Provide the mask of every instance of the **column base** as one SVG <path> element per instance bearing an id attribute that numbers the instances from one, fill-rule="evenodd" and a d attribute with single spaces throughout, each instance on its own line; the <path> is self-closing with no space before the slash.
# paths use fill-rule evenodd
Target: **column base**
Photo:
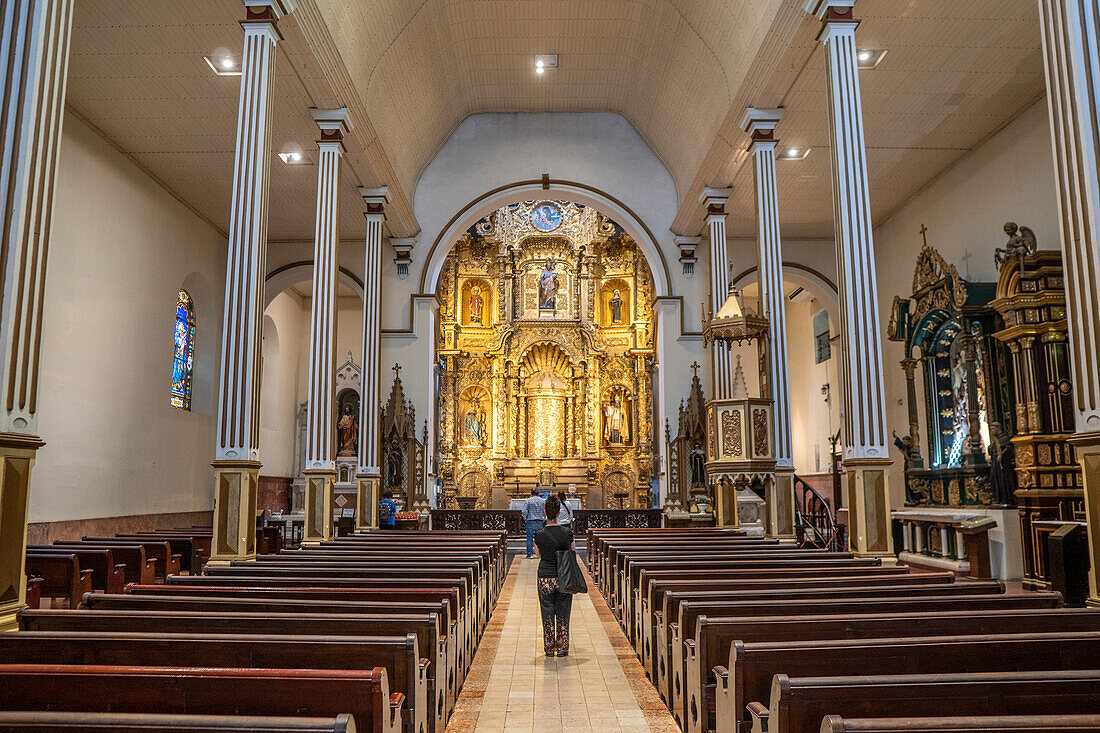
<path id="1" fill-rule="evenodd" d="M 235 560 L 254 560 L 256 556 L 256 516 L 258 475 L 262 464 L 258 461 L 216 460 L 212 464 L 215 470 L 215 497 L 214 520 L 210 565 L 226 565 Z"/>
<path id="2" fill-rule="evenodd" d="M 364 531 L 378 527 L 378 503 L 381 498 L 380 492 L 381 488 L 381 477 L 377 475 L 357 474 L 357 503 L 355 519 L 355 531 Z"/>
<path id="3" fill-rule="evenodd" d="M 774 478 L 767 487 L 767 537 L 792 540 L 796 538 L 795 526 L 796 522 L 796 504 L 794 492 L 794 468 L 789 468 L 776 469 Z"/>
<path id="4" fill-rule="evenodd" d="M 0 530 L 0 632 L 18 631 L 18 612 L 24 607 L 27 583 L 25 575 L 25 561 L 29 484 L 37 450 L 44 444 L 37 436 L 9 433 L 0 433 Z"/>
<path id="5" fill-rule="evenodd" d="M 740 529 L 738 505 L 738 489 L 731 480 L 721 479 L 714 484 L 714 493 L 716 501 L 714 511 L 717 528 Z"/>
<path id="6" fill-rule="evenodd" d="M 305 494 L 305 512 L 302 545 L 315 545 L 321 541 L 333 539 L 334 522 L 333 517 L 336 471 L 332 469 L 308 469 L 302 472 L 306 479 Z"/>
<path id="7" fill-rule="evenodd" d="M 1074 447 L 1076 458 L 1082 469 L 1083 490 L 1088 539 L 1088 549 L 1090 562 L 1089 581 L 1089 594 L 1085 605 L 1092 607 L 1100 607 L 1100 580 L 1097 576 L 1100 554 L 1100 432 L 1078 433 L 1068 440 Z"/>
<path id="8" fill-rule="evenodd" d="M 846 475 L 849 516 L 849 545 L 857 558 L 880 558 L 885 563 L 896 563 L 892 538 L 888 473 L 893 460 L 866 458 L 844 461 Z"/>

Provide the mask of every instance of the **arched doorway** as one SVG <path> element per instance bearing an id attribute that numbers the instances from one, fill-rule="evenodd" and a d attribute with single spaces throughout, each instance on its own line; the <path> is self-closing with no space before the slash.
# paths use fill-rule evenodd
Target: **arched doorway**
<path id="1" fill-rule="evenodd" d="M 449 243 L 434 275 L 424 275 L 435 287 L 439 327 L 435 352 L 440 374 L 433 403 L 438 406 L 435 461 L 441 481 L 441 505 L 456 506 L 458 496 L 474 497 L 479 508 L 507 508 L 510 499 L 525 496 L 532 487 L 566 490 L 590 508 L 651 506 L 650 483 L 656 442 L 652 381 L 656 338 L 652 308 L 656 280 L 643 249 L 626 228 L 596 207 L 572 200 L 541 196 L 502 205 L 473 222 Z"/>

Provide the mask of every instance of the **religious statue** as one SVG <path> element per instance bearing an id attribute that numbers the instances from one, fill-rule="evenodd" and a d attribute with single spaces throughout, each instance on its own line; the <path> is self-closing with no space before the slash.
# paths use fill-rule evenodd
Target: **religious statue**
<path id="1" fill-rule="evenodd" d="M 691 487 L 706 487 L 705 455 L 698 442 L 694 443 L 689 455 L 691 483 Z"/>
<path id="2" fill-rule="evenodd" d="M 355 413 L 351 402 L 344 402 L 341 416 L 337 425 L 339 440 L 338 456 L 358 456 L 358 417 Z"/>
<path id="3" fill-rule="evenodd" d="M 990 423 L 991 440 L 988 449 L 990 464 L 990 486 L 994 505 L 1014 505 L 1014 494 L 1017 484 L 1015 466 L 1015 448 L 1011 441 L 1010 437 L 999 422 Z"/>
<path id="4" fill-rule="evenodd" d="M 1005 248 L 995 248 L 995 264 L 998 270 L 1013 257 L 1018 257 L 1021 272 L 1024 268 L 1024 257 L 1035 252 L 1037 248 L 1037 240 L 1033 231 L 1025 226 L 1019 226 L 1014 222 L 1007 222 L 1004 226 L 1004 230 L 1009 239 Z"/>
<path id="5" fill-rule="evenodd" d="M 558 275 L 555 269 L 555 264 L 552 259 L 548 259 L 545 266 L 540 275 L 539 282 L 539 310 L 556 310 L 556 296 L 559 285 Z"/>
<path id="6" fill-rule="evenodd" d="M 403 484 L 404 465 L 403 467 L 404 457 L 400 447 L 396 445 L 392 445 L 387 456 L 387 486 L 400 488 Z"/>
<path id="7" fill-rule="evenodd" d="M 628 441 L 628 428 L 625 417 L 625 412 L 620 394 L 616 391 L 611 394 L 608 405 L 604 408 L 605 416 L 605 439 L 609 445 L 622 445 Z"/>
<path id="8" fill-rule="evenodd" d="M 485 433 L 485 416 L 480 406 L 471 409 L 467 413 L 464 420 L 464 429 L 467 440 L 472 443 L 478 445 L 484 445 L 486 436 Z"/>
<path id="9" fill-rule="evenodd" d="M 483 299 L 480 294 L 480 289 L 477 285 L 472 288 L 469 305 L 469 320 L 471 324 L 482 324 L 483 303 Z"/>
<path id="10" fill-rule="evenodd" d="M 609 306 L 611 315 L 611 324 L 617 324 L 622 323 L 622 309 L 623 301 L 620 295 L 620 291 L 615 289 L 609 302 Z"/>

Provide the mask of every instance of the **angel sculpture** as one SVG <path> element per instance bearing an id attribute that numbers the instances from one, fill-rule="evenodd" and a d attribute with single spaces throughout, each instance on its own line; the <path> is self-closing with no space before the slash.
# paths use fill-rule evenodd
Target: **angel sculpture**
<path id="1" fill-rule="evenodd" d="M 1009 239 L 1006 248 L 995 248 L 995 264 L 998 270 L 1013 257 L 1018 257 L 1021 272 L 1024 268 L 1024 257 L 1035 252 L 1037 248 L 1037 240 L 1033 231 L 1025 226 L 1019 226 L 1013 222 L 1009 222 L 1004 225 L 1004 230 Z"/>

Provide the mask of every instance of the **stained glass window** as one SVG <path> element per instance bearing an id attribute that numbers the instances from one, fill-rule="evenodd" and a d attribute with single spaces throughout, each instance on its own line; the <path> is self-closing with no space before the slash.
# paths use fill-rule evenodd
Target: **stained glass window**
<path id="1" fill-rule="evenodd" d="M 186 291 L 180 290 L 178 294 L 174 334 L 175 341 L 172 376 L 171 405 L 176 408 L 189 411 L 191 406 L 195 327 L 195 317 L 192 299 Z"/>

